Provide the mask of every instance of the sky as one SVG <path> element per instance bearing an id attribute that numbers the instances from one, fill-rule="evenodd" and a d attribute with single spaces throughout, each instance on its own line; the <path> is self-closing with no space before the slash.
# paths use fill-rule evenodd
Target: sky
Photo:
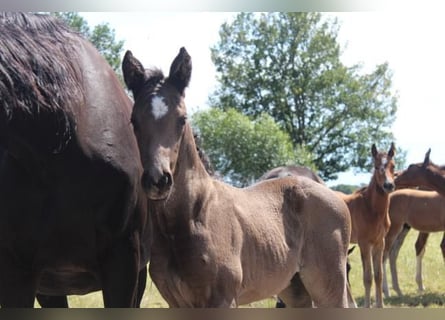
<path id="1" fill-rule="evenodd" d="M 445 62 L 445 47 L 442 42 L 445 23 L 440 11 L 392 11 L 325 13 L 339 19 L 340 27 L 338 41 L 343 48 L 341 59 L 345 65 L 350 66 L 359 63 L 363 65 L 363 72 L 369 73 L 380 63 L 387 62 L 393 73 L 393 89 L 398 98 L 398 109 L 393 129 L 397 145 L 407 152 L 407 164 L 422 161 L 428 148 L 432 149 L 431 160 L 438 164 L 445 164 L 445 150 L 442 146 L 441 129 L 445 126 L 443 113 L 445 102 L 444 92 Z M 184 46 L 192 57 L 193 65 L 192 78 L 186 93 L 186 102 L 189 113 L 208 107 L 207 100 L 216 85 L 216 75 L 215 68 L 210 58 L 210 47 L 214 46 L 219 39 L 218 32 L 221 24 L 232 19 L 237 13 L 225 12 L 168 12 L 162 13 L 138 12 L 79 12 L 91 26 L 107 21 L 116 33 L 116 40 L 125 40 L 124 51 L 129 50 L 147 67 L 157 66 L 167 74 L 171 63 L 178 52 L 180 47 Z M 371 174 L 356 174 L 348 172 L 341 173 L 337 181 L 329 181 L 328 185 L 343 184 L 368 184 Z"/>

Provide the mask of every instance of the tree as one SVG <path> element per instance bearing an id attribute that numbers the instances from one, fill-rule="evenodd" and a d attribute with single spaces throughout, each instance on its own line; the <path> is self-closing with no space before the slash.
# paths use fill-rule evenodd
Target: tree
<path id="1" fill-rule="evenodd" d="M 278 166 L 297 163 L 315 169 L 311 161 L 310 154 L 302 148 L 295 152 L 288 134 L 281 130 L 271 117 L 266 114 L 259 115 L 254 121 L 234 109 L 229 109 L 225 112 L 218 109 L 209 109 L 193 113 L 192 123 L 199 136 L 204 150 L 210 159 L 211 164 L 219 174 L 223 176 L 226 181 L 237 186 L 244 186 L 251 183 L 267 171 Z"/>
<path id="2" fill-rule="evenodd" d="M 337 173 L 353 168 L 369 171 L 371 158 L 369 151 L 373 142 L 383 149 L 387 148 L 394 139 L 390 129 L 394 121 L 397 108 L 397 96 L 391 91 L 392 74 L 387 63 L 376 66 L 374 71 L 368 74 L 362 74 L 360 65 L 347 67 L 340 60 L 340 46 L 337 42 L 339 25 L 336 19 L 324 19 L 320 13 L 304 12 L 289 12 L 285 13 L 239 13 L 232 23 L 224 23 L 220 29 L 220 40 L 211 50 L 212 58 L 217 70 L 219 86 L 210 100 L 211 106 L 224 110 L 234 108 L 254 118 L 264 113 L 271 115 L 284 131 L 289 134 L 294 147 L 303 146 L 313 155 L 315 164 L 323 179 L 329 180 L 337 178 Z"/>
<path id="3" fill-rule="evenodd" d="M 115 38 L 115 30 L 110 27 L 108 23 L 104 23 L 97 25 L 91 30 L 87 21 L 76 12 L 57 12 L 53 14 L 66 22 L 68 26 L 82 34 L 86 38 L 93 43 L 93 44 L 108 62 L 113 69 L 118 75 L 120 79 L 122 79 L 121 64 L 121 56 L 124 45 L 124 40 L 117 41 Z"/>

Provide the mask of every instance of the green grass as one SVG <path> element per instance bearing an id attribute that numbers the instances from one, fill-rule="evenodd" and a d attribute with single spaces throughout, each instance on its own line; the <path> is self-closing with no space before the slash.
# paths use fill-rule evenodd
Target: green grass
<path id="1" fill-rule="evenodd" d="M 391 279 L 388 264 L 387 271 L 391 297 L 384 300 L 385 307 L 426 307 L 433 308 L 442 307 L 445 303 L 445 267 L 440 248 L 440 244 L 442 237 L 442 233 L 437 233 L 431 234 L 428 241 L 423 263 L 423 279 L 426 290 L 420 295 L 417 291 L 417 285 L 415 281 L 415 277 L 416 263 L 414 245 L 418 232 L 412 230 L 408 234 L 400 251 L 397 263 L 400 287 L 404 295 L 399 298 L 391 288 Z M 362 278 L 362 269 L 358 247 L 350 256 L 350 261 L 352 268 L 350 275 L 351 287 L 353 295 L 356 300 L 359 307 L 363 305 L 364 288 Z M 80 308 L 103 307 L 101 292 L 96 292 L 82 296 L 70 296 L 69 301 L 70 307 Z M 160 295 L 152 281 L 148 279 L 145 293 L 141 305 L 144 308 L 165 308 L 167 305 Z M 262 308 L 273 308 L 275 305 L 275 300 L 271 299 L 260 301 L 241 307 Z M 374 301 L 374 285 L 371 291 L 372 301 Z"/>
<path id="2" fill-rule="evenodd" d="M 387 270 L 388 284 L 390 291 L 390 298 L 384 299 L 385 307 L 428 307 L 432 308 L 441 307 L 445 304 L 445 271 L 444 260 L 440 248 L 440 243 L 442 239 L 442 232 L 432 233 L 429 237 L 423 261 L 423 282 L 425 287 L 425 291 L 421 293 L 418 292 L 415 279 L 416 263 L 414 244 L 417 238 L 418 232 L 412 229 L 408 234 L 401 248 L 397 262 L 397 267 L 400 287 L 404 296 L 398 297 L 391 285 L 391 277 L 389 267 L 389 263 L 387 263 Z M 357 248 L 350 256 L 350 261 L 352 268 L 350 274 L 351 289 L 354 297 L 359 307 L 363 305 L 364 295 L 364 289 L 362 277 L 362 268 L 360 256 L 360 252 Z M 375 290 L 373 285 L 371 292 L 371 296 L 373 303 L 375 300 Z"/>

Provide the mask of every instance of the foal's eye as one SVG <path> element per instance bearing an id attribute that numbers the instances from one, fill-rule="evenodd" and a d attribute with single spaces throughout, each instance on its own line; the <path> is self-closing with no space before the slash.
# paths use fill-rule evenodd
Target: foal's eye
<path id="1" fill-rule="evenodd" d="M 187 116 L 181 116 L 178 121 L 178 122 L 180 126 L 184 126 L 187 120 Z"/>

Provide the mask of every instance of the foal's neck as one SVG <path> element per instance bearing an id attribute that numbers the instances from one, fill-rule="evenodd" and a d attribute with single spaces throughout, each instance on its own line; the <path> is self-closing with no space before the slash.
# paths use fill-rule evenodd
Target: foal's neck
<path id="1" fill-rule="evenodd" d="M 184 210 L 184 214 L 186 214 L 187 209 L 192 207 L 195 200 L 205 191 L 209 181 L 212 179 L 207 172 L 199 155 L 197 149 L 194 139 L 192 130 L 190 126 L 186 125 L 178 152 L 178 156 L 173 174 L 173 178 L 174 186 L 167 202 L 168 207 L 176 207 L 180 206 Z"/>
<path id="2" fill-rule="evenodd" d="M 370 183 L 367 188 L 365 193 L 368 203 L 374 211 L 386 217 L 389 206 L 389 194 L 385 192 L 382 188 L 377 182 L 374 176 L 373 176 Z"/>
<path id="3" fill-rule="evenodd" d="M 151 209 L 154 210 L 155 215 L 154 223 L 158 230 L 166 236 L 172 236 L 180 232 L 186 232 L 190 226 L 190 220 L 198 218 L 201 212 L 199 203 L 205 198 L 205 193 L 208 188 L 208 180 L 212 179 L 206 171 L 197 151 L 191 128 L 187 125 L 184 132 L 178 153 L 178 157 L 173 174 L 173 187 L 170 194 L 166 200 L 159 202 L 156 201 L 151 204 Z"/>
<path id="4" fill-rule="evenodd" d="M 435 169 L 429 169 L 426 175 L 425 176 L 425 186 L 434 190 L 443 196 L 445 196 L 445 179 L 444 174 L 443 176 L 444 171 L 438 168 L 433 168 Z"/>

